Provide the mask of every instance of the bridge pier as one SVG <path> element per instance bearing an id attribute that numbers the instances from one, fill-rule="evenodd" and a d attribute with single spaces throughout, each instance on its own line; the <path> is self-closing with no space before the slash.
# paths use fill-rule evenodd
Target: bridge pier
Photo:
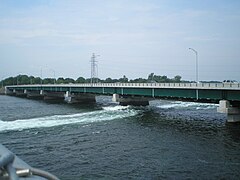
<path id="1" fill-rule="evenodd" d="M 9 90 L 6 86 L 5 89 L 5 95 L 11 95 L 9 96 L 14 95 L 13 92 L 13 90 Z"/>
<path id="2" fill-rule="evenodd" d="M 64 101 L 66 101 L 68 103 L 94 103 L 96 102 L 95 95 L 91 94 L 79 93 L 72 93 L 68 91 L 64 94 Z"/>
<path id="3" fill-rule="evenodd" d="M 51 92 L 43 91 L 45 92 L 40 92 L 40 95 L 42 93 L 44 97 L 44 100 L 49 101 L 63 101 L 64 99 L 64 93 L 62 92 Z"/>
<path id="4" fill-rule="evenodd" d="M 217 109 L 218 112 L 222 113 L 226 113 L 227 115 L 227 122 L 233 123 L 236 122 L 240 122 L 240 109 L 239 105 L 238 107 L 233 107 L 235 106 L 231 105 L 229 101 L 225 100 L 221 100 L 219 103 L 219 107 Z"/>
<path id="5" fill-rule="evenodd" d="M 113 94 L 113 96 L 112 101 L 115 102 L 119 102 L 120 105 L 125 106 L 129 105 L 140 106 L 145 106 L 149 105 L 149 99 L 142 97 L 126 97 L 125 95 L 125 97 L 118 94 Z"/>
<path id="6" fill-rule="evenodd" d="M 39 91 L 27 91 L 26 89 L 27 97 L 27 98 L 32 99 L 43 99 L 44 97 L 43 93 L 40 92 L 42 91 L 37 90 Z"/>
<path id="7" fill-rule="evenodd" d="M 15 96 L 20 97 L 27 97 L 27 95 L 23 89 L 23 91 L 21 90 L 15 90 Z"/>

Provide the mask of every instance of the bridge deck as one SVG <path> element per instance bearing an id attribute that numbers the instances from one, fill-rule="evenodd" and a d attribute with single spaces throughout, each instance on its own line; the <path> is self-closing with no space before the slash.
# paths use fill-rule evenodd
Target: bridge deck
<path id="1" fill-rule="evenodd" d="M 93 84 L 87 83 L 83 83 L 85 84 L 49 84 L 25 85 L 21 85 L 15 86 L 17 85 L 9 86 L 6 87 L 123 87 L 142 88 L 169 88 L 198 89 L 217 89 L 236 90 L 240 90 L 240 83 L 91 83 Z"/>
<path id="2" fill-rule="evenodd" d="M 83 93 L 104 94 L 109 95 L 113 94 L 117 94 L 129 96 L 141 96 L 159 98 L 178 98 L 206 100 L 220 100 L 224 99 L 232 101 L 240 101 L 240 83 L 97 83 L 95 84 L 55 84 L 33 85 L 29 85 L 7 86 L 6 88 L 11 91 L 15 90 L 18 91 L 22 91 L 26 90 L 31 91 L 35 91 L 40 90 L 54 92 L 65 92 L 67 91 L 75 93 Z"/>

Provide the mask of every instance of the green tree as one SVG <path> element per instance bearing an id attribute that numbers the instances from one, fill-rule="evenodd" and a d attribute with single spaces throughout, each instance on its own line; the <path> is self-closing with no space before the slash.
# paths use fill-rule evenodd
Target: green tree
<path id="1" fill-rule="evenodd" d="M 106 78 L 104 82 L 107 83 L 113 83 L 113 80 L 110 78 Z"/>
<path id="2" fill-rule="evenodd" d="M 71 83 L 75 83 L 75 80 L 71 78 L 66 78 L 64 81 L 65 84 Z"/>
<path id="3" fill-rule="evenodd" d="M 148 77 L 148 82 L 153 82 L 154 80 L 154 73 L 150 73 Z"/>
<path id="4" fill-rule="evenodd" d="M 178 75 L 176 75 L 173 80 L 173 81 L 177 83 L 182 81 L 181 80 L 182 77 Z"/>
<path id="5" fill-rule="evenodd" d="M 124 75 L 122 79 L 121 77 L 118 81 L 122 83 L 127 83 L 128 82 L 128 78 Z"/>
<path id="6" fill-rule="evenodd" d="M 65 80 L 63 79 L 65 78 L 61 77 L 57 79 L 56 83 L 59 84 L 63 84 Z"/>
<path id="7" fill-rule="evenodd" d="M 35 77 L 33 80 L 33 84 L 41 84 L 42 80 L 40 77 Z"/>
<path id="8" fill-rule="evenodd" d="M 136 78 L 138 79 L 130 80 L 130 83 L 147 83 L 147 79 L 140 78 Z"/>
<path id="9" fill-rule="evenodd" d="M 26 75 L 19 75 L 18 74 L 17 79 L 19 85 L 24 84 L 30 84 L 30 78 Z"/>
<path id="10" fill-rule="evenodd" d="M 54 78 L 47 78 L 43 79 L 43 84 L 54 84 L 55 80 Z"/>
<path id="11" fill-rule="evenodd" d="M 85 78 L 81 77 L 79 77 L 76 81 L 76 83 L 85 83 L 86 82 Z"/>

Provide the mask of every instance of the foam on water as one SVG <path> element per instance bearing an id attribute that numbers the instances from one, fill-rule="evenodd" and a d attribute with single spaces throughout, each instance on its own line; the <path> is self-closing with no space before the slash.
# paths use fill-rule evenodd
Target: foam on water
<path id="1" fill-rule="evenodd" d="M 158 106 L 159 108 L 166 109 L 172 109 L 170 108 L 178 109 L 185 108 L 198 109 L 196 110 L 203 109 L 213 109 L 217 107 L 219 105 L 215 104 L 205 103 L 187 102 L 176 101 L 174 102 L 169 102 L 169 104 L 165 104 Z"/>
<path id="2" fill-rule="evenodd" d="M 115 119 L 123 118 L 136 115 L 138 112 L 135 110 L 129 108 L 129 107 L 116 106 L 114 107 L 106 107 L 102 110 L 84 113 L 73 114 L 67 115 L 58 115 L 42 117 L 37 118 L 25 119 L 21 119 L 13 121 L 1 121 L 0 119 L 0 132 L 4 131 L 21 130 L 27 129 L 36 128 L 50 127 L 63 125 L 80 123 L 85 124 L 97 122 L 102 121 L 114 120 Z"/>
<path id="3" fill-rule="evenodd" d="M 125 110 L 129 108 L 129 106 L 111 106 L 107 107 L 103 107 L 104 110 L 111 111 L 124 110 Z"/>

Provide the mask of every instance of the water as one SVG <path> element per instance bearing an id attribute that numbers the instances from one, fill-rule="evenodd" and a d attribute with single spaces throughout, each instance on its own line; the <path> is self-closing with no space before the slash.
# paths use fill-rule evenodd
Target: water
<path id="1" fill-rule="evenodd" d="M 111 102 L 111 97 L 102 96 L 97 98 L 97 104 L 83 105 L 55 104 L 6 96 L 0 96 L 0 142 L 32 166 L 51 172 L 61 179 L 239 179 L 240 173 L 240 125 L 225 124 L 226 115 L 217 113 L 215 104 L 207 104 L 172 101 L 152 101 L 148 107 L 133 107 L 129 106 L 123 107 Z"/>

